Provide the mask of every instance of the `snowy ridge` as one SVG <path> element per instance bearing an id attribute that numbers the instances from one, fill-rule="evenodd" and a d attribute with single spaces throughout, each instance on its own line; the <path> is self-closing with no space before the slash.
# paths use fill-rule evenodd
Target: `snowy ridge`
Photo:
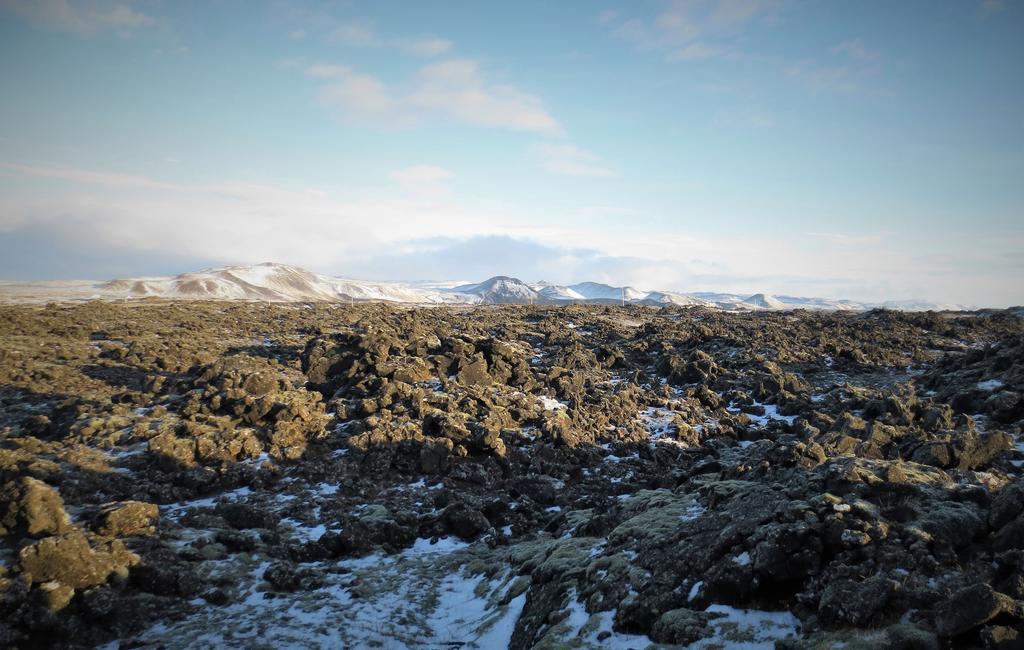
<path id="1" fill-rule="evenodd" d="M 593 282 L 585 282 L 568 286 L 567 288 L 572 290 L 585 298 L 589 300 L 630 301 L 637 301 L 645 299 L 649 294 L 628 286 L 624 287 L 616 287 L 605 284 Z"/>
<path id="2" fill-rule="evenodd" d="M 117 279 L 100 286 L 105 297 L 142 298 L 149 297 L 218 300 L 249 300 L 281 302 L 333 301 L 376 301 L 422 303 L 463 303 L 480 301 L 468 295 L 453 294 L 442 289 L 420 288 L 397 283 L 370 282 L 327 277 L 298 268 L 279 264 L 266 263 L 252 266 L 239 266 L 211 269 L 164 278 Z"/>
<path id="3" fill-rule="evenodd" d="M 799 297 L 761 293 L 750 295 L 708 292 L 683 293 L 663 290 L 648 291 L 593 282 L 562 285 L 546 282 L 529 284 L 515 277 L 496 276 L 479 283 L 414 283 L 378 282 L 330 277 L 285 264 L 264 263 L 255 265 L 214 268 L 167 277 L 149 277 L 118 279 L 103 283 L 83 281 L 42 282 L 0 282 L 0 302 L 38 303 L 53 300 L 116 300 L 150 298 L 284 302 L 340 302 L 373 301 L 416 304 L 554 304 L 591 303 L 612 305 L 623 303 L 657 306 L 699 306 L 736 311 L 770 311 L 796 309 L 835 311 L 840 310 L 861 311 L 879 307 L 907 311 L 965 311 L 963 306 L 915 300 L 863 303 L 847 300 Z"/>
<path id="4" fill-rule="evenodd" d="M 787 306 L 778 299 L 773 296 L 762 293 L 758 293 L 750 296 L 742 302 L 747 306 L 758 309 L 783 309 Z"/>

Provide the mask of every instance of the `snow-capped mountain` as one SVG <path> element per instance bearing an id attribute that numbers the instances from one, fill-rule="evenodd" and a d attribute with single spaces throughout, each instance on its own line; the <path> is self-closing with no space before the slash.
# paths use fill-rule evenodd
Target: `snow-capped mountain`
<path id="1" fill-rule="evenodd" d="M 741 302 L 749 307 L 760 309 L 784 309 L 787 307 L 784 303 L 773 296 L 762 293 L 758 293 L 748 297 Z"/>
<path id="2" fill-rule="evenodd" d="M 958 305 L 951 303 L 938 303 L 921 299 L 911 299 L 907 300 L 893 300 L 887 301 L 873 305 L 878 307 L 903 311 L 925 311 L 929 310 L 938 311 L 949 311 L 964 310 L 963 306 Z"/>
<path id="3" fill-rule="evenodd" d="M 276 302 L 335 301 L 366 300 L 397 302 L 428 303 L 455 303 L 480 302 L 472 297 L 454 294 L 438 289 L 417 288 L 398 283 L 371 282 L 333 278 L 283 264 L 265 263 L 251 266 L 236 266 L 205 270 L 171 277 L 120 279 L 100 285 L 101 294 L 106 297 L 142 298 L 149 297 L 218 300 L 258 300 Z"/>
<path id="4" fill-rule="evenodd" d="M 662 290 L 646 292 L 628 286 L 620 287 L 594 282 L 562 285 L 546 282 L 528 284 L 517 278 L 496 276 L 479 283 L 416 283 L 376 282 L 330 277 L 283 264 L 265 263 L 256 265 L 215 268 L 168 277 L 151 277 L 119 279 L 103 283 L 82 281 L 38 282 L 0 282 L 0 302 L 44 302 L 52 300 L 68 300 L 156 298 L 214 300 L 243 300 L 281 302 L 330 302 L 375 301 L 417 304 L 568 304 L 581 302 L 613 305 L 622 302 L 653 306 L 702 306 L 720 309 L 757 311 L 796 309 L 827 310 L 865 310 L 879 307 L 912 311 L 933 310 L 963 310 L 961 306 L 915 300 L 880 303 L 860 303 L 855 301 L 768 295 L 764 293 L 749 295 L 710 292 L 682 293 Z"/>
<path id="5" fill-rule="evenodd" d="M 617 301 L 637 301 L 642 300 L 647 297 L 647 292 L 643 292 L 629 286 L 623 287 L 616 287 L 605 284 L 593 282 L 585 282 L 571 285 L 566 287 L 577 293 L 587 300 Z"/>
<path id="6" fill-rule="evenodd" d="M 691 295 L 664 291 L 655 291 L 647 294 L 641 302 L 645 304 L 662 305 L 691 306 L 715 306 L 715 303 L 701 299 Z"/>
<path id="7" fill-rule="evenodd" d="M 820 298 L 797 297 L 782 295 L 774 296 L 789 309 L 827 310 L 825 311 L 852 310 L 856 311 L 865 309 L 864 304 L 848 300 L 841 300 Z"/>
<path id="8" fill-rule="evenodd" d="M 505 276 L 496 276 L 478 284 L 463 285 L 455 287 L 452 292 L 458 294 L 464 294 L 478 297 L 479 302 L 498 304 L 513 304 L 537 302 L 542 300 L 540 294 L 528 285 L 519 279 Z"/>
<path id="9" fill-rule="evenodd" d="M 577 301 L 586 300 L 583 295 L 566 286 L 550 284 L 541 282 L 535 285 L 531 285 L 543 298 L 553 301 Z"/>

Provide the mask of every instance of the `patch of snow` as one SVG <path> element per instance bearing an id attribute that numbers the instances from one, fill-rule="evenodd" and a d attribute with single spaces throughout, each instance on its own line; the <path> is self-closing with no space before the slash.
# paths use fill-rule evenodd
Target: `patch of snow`
<path id="1" fill-rule="evenodd" d="M 724 615 L 710 621 L 709 626 L 715 631 L 712 636 L 700 640 L 688 647 L 696 649 L 705 649 L 726 647 L 737 650 L 774 650 L 776 641 L 795 638 L 799 632 L 799 620 L 788 611 L 776 612 L 734 608 L 726 605 L 712 604 L 705 611 Z"/>
<path id="2" fill-rule="evenodd" d="M 700 589 L 704 586 L 704 581 L 698 581 L 693 584 L 688 594 L 687 602 L 691 602 L 699 595 Z"/>
<path id="3" fill-rule="evenodd" d="M 591 625 L 596 622 L 593 631 L 583 639 L 583 647 L 592 648 L 599 648 L 613 650 L 637 650 L 649 647 L 652 643 L 648 636 L 642 635 L 637 635 L 619 632 L 613 629 L 615 612 L 611 610 L 596 613 L 591 616 L 594 620 Z"/>
<path id="4" fill-rule="evenodd" d="M 228 491 L 221 494 L 192 500 L 173 503 L 160 506 L 163 516 L 173 519 L 178 518 L 188 510 L 192 508 L 212 508 L 220 502 L 230 502 L 238 500 L 251 494 L 251 490 L 247 487 L 241 487 L 234 490 Z"/>
<path id="5" fill-rule="evenodd" d="M 981 390 L 990 391 L 994 391 L 999 389 L 1003 387 L 1004 383 L 997 379 L 989 379 L 991 380 L 982 381 L 977 383 L 977 388 Z"/>
<path id="6" fill-rule="evenodd" d="M 692 521 L 698 519 L 706 512 L 706 508 L 697 503 L 689 505 L 685 514 L 679 516 L 682 521 Z"/>
<path id="7" fill-rule="evenodd" d="M 780 414 L 776 405 L 754 402 L 752 406 L 763 407 L 764 411 L 764 415 L 747 414 L 751 421 L 763 427 L 768 425 L 772 421 L 781 421 L 791 425 L 795 422 L 796 416 L 786 416 Z M 732 412 L 739 412 L 738 408 Z"/>
<path id="8" fill-rule="evenodd" d="M 539 399 L 545 410 L 559 410 L 568 408 L 568 404 L 560 401 L 556 399 L 545 396 L 540 396 Z"/>
<path id="9" fill-rule="evenodd" d="M 328 531 L 327 527 L 321 523 L 310 526 L 291 518 L 282 518 L 280 521 L 291 529 L 290 531 L 293 538 L 305 542 L 316 541 Z"/>
<path id="10" fill-rule="evenodd" d="M 419 557 L 427 555 L 444 554 L 452 553 L 466 548 L 470 545 L 452 536 L 432 540 L 425 538 L 420 538 L 416 540 L 413 546 L 403 551 L 401 555 L 408 557 Z"/>
<path id="11" fill-rule="evenodd" d="M 340 485 L 324 483 L 317 483 L 316 490 L 317 494 L 324 496 L 331 496 L 337 493 L 340 489 Z"/>

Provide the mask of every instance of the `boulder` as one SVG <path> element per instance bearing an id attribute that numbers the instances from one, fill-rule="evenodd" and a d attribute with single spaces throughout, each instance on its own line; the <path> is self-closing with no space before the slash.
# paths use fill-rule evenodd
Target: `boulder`
<path id="1" fill-rule="evenodd" d="M 989 584 L 979 583 L 961 590 L 935 608 L 934 615 L 935 628 L 940 636 L 953 637 L 963 634 L 985 624 L 1001 614 L 1016 611 L 1016 602 L 1010 597 L 995 591 Z"/>
<path id="2" fill-rule="evenodd" d="M 890 608 L 890 601 L 900 588 L 896 581 L 879 576 L 875 576 L 861 582 L 846 579 L 833 581 L 825 588 L 819 601 L 818 614 L 822 626 L 826 628 L 836 628 L 845 626 L 862 627 L 878 624 L 888 618 L 895 618 L 900 613 Z"/>
<path id="3" fill-rule="evenodd" d="M 707 626 L 709 615 L 703 612 L 698 612 L 684 608 L 669 610 L 661 615 L 650 629 L 650 639 L 658 643 L 681 645 L 688 645 L 704 637 L 708 632 Z"/>
<path id="4" fill-rule="evenodd" d="M 102 535 L 111 537 L 142 536 L 152 535 L 155 531 L 154 523 L 159 517 L 159 508 L 155 504 L 138 501 L 127 501 L 107 504 L 102 508 L 97 518 L 96 532 Z"/>
<path id="5" fill-rule="evenodd" d="M 43 482 L 31 477 L 24 477 L 19 480 L 6 483 L 0 490 L 0 537 L 15 534 L 26 534 L 33 537 L 65 533 L 71 529 L 70 518 L 64 508 L 63 500 L 55 489 Z"/>
<path id="6" fill-rule="evenodd" d="M 75 530 L 64 535 L 48 537 L 23 548 L 19 554 L 19 569 L 34 583 L 43 583 L 53 581 L 77 589 L 105 583 L 110 575 L 115 573 L 127 576 L 128 568 L 139 563 L 139 557 L 126 549 L 119 539 L 93 549 L 85 535 L 81 531 Z"/>
<path id="7" fill-rule="evenodd" d="M 491 525 L 483 513 L 462 503 L 457 503 L 447 507 L 443 514 L 442 518 L 453 533 L 462 539 L 469 540 L 475 539 L 480 534 L 490 529 Z"/>

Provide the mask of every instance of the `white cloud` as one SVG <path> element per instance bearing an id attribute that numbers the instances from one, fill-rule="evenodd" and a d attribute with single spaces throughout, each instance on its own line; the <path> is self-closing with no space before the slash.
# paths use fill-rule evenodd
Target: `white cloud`
<path id="1" fill-rule="evenodd" d="M 340 110 L 348 117 L 363 120 L 393 119 L 397 124 L 401 107 L 391 96 L 389 91 L 382 82 L 373 76 L 356 73 L 349 66 L 329 65 L 320 64 L 309 67 L 306 72 L 310 76 L 330 80 L 319 90 L 319 96 L 324 103 Z"/>
<path id="2" fill-rule="evenodd" d="M 1020 238 L 973 232 L 932 233 L 934 241 L 909 232 L 901 242 L 895 235 L 851 232 L 697 235 L 682 228 L 649 227 L 642 216 L 618 220 L 595 220 L 586 214 L 550 214 L 503 204 L 500 208 L 469 204 L 450 192 L 437 193 L 430 188 L 444 187 L 451 178 L 449 171 L 424 164 L 391 173 L 394 189 L 356 195 L 346 190 L 344 200 L 324 189 L 228 181 L 202 185 L 173 183 L 145 177 L 76 168 L 2 165 L 0 173 L 0 234 L 42 233 L 80 247 L 236 263 L 272 260 L 357 276 L 387 268 L 391 278 L 422 279 L 431 269 L 427 261 L 450 258 L 446 274 L 461 268 L 521 274 L 525 279 L 592 280 L 627 283 L 646 289 L 733 291 L 743 293 L 766 292 L 876 300 L 919 296 L 953 302 L 994 305 L 1020 303 L 1019 262 Z M 503 237 L 540 245 L 529 263 L 516 264 L 515 256 L 492 259 L 501 250 Z M 436 256 L 405 265 L 404 252 L 447 249 Z M 451 240 L 469 243 L 452 249 Z"/>
<path id="3" fill-rule="evenodd" d="M 46 29 L 84 34 L 90 34 L 110 29 L 121 35 L 127 36 L 138 29 L 152 25 L 156 22 L 155 18 L 133 8 L 130 1 L 98 0 L 0 0 L 0 8 L 20 15 L 35 25 Z"/>
<path id="4" fill-rule="evenodd" d="M 542 168 L 553 173 L 573 176 L 590 177 L 611 177 L 617 174 L 608 167 L 600 157 L 593 153 L 570 143 L 541 143 L 533 146 L 533 152 L 540 159 Z"/>
<path id="5" fill-rule="evenodd" d="M 436 198 L 450 195 L 450 190 L 446 182 L 453 177 L 453 173 L 444 168 L 430 165 L 418 165 L 394 171 L 390 174 L 391 178 L 403 192 L 409 195 L 422 198 Z"/>
<path id="6" fill-rule="evenodd" d="M 826 232 L 811 232 L 807 235 L 820 238 L 839 245 L 848 246 L 858 246 L 877 245 L 884 242 L 885 236 L 881 234 L 858 234 Z"/>
<path id="7" fill-rule="evenodd" d="M 78 240 L 81 245 L 102 244 L 139 252 L 169 253 L 200 259 L 216 259 L 232 262 L 277 260 L 326 269 L 342 260 L 359 260 L 386 252 L 407 241 L 451 233 L 497 234 L 507 227 L 498 218 L 461 206 L 439 191 L 448 177 L 445 170 L 425 165 L 395 172 L 396 191 L 342 200 L 322 189 L 229 181 L 207 184 L 175 184 L 140 176 L 63 167 L 38 167 L 3 165 L 0 174 L 4 189 L 0 203 L 0 233 L 31 227 Z M 14 182 L 22 187 L 16 192 L 7 190 Z M 26 185 L 26 177 L 38 179 Z"/>
<path id="8" fill-rule="evenodd" d="M 496 84 L 485 79 L 478 62 L 467 59 L 452 59 L 424 66 L 406 84 L 390 86 L 373 76 L 357 73 L 348 66 L 316 65 L 306 68 L 307 75 L 327 80 L 319 92 L 321 99 L 345 118 L 381 123 L 387 126 L 408 126 L 432 117 L 442 117 L 468 124 L 524 131 L 552 133 L 560 132 L 561 126 L 545 109 L 540 99 L 509 84 Z"/>

